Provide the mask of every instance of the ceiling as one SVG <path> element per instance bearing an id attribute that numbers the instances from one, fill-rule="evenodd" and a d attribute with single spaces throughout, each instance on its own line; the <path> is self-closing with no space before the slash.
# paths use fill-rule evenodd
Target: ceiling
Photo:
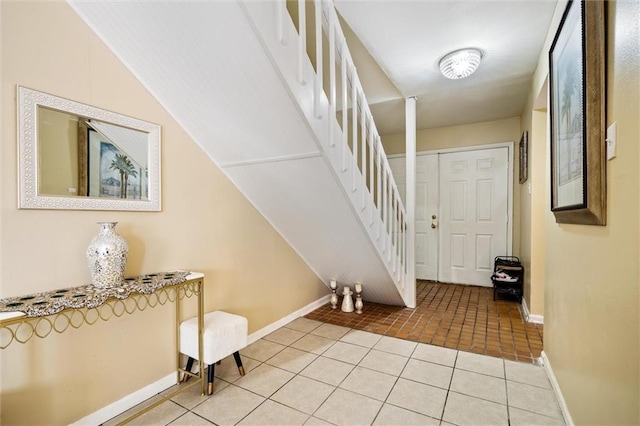
<path id="1" fill-rule="evenodd" d="M 440 1 L 379 1 L 334 0 L 339 13 L 348 27 L 345 31 L 370 107 L 380 134 L 402 133 L 405 128 L 405 97 L 417 96 L 417 128 L 421 129 L 449 126 L 501 119 L 520 115 L 527 99 L 531 83 L 556 5 L 556 0 Z M 477 71 L 466 79 L 450 80 L 439 74 L 438 62 L 446 53 L 466 47 L 479 48 L 483 53 L 483 59 Z"/>

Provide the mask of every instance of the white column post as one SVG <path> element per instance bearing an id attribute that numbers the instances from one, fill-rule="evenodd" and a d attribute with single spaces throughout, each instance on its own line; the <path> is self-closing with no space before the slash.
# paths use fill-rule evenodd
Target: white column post
<path id="1" fill-rule="evenodd" d="M 415 266 L 415 206 L 416 184 L 416 109 L 417 97 L 411 97 L 406 99 L 405 109 L 406 119 L 406 196 L 405 205 L 407 216 L 406 243 L 407 250 L 406 257 L 406 268 L 407 272 L 406 276 L 405 295 L 404 300 L 407 307 L 416 308 L 416 289 Z"/>

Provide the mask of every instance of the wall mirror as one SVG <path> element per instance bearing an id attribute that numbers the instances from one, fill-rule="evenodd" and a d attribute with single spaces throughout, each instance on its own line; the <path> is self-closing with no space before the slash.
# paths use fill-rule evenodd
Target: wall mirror
<path id="1" fill-rule="evenodd" d="M 160 172 L 160 126 L 155 124 L 27 88 L 18 86 L 18 178 L 19 209 L 51 209 L 161 211 Z"/>

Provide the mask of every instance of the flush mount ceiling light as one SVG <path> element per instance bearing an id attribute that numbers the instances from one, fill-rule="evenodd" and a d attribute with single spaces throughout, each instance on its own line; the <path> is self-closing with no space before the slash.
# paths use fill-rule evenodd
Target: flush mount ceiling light
<path id="1" fill-rule="evenodd" d="M 469 76 L 476 71 L 480 63 L 482 57 L 482 53 L 480 50 L 473 48 L 467 48 L 452 52 L 446 55 L 440 60 L 439 65 L 440 71 L 446 78 L 453 79 L 461 79 Z"/>

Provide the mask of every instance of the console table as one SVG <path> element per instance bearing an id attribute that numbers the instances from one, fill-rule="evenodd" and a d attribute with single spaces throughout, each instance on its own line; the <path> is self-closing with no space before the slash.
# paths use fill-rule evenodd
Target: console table
<path id="1" fill-rule="evenodd" d="M 197 379 L 192 382 L 182 385 L 179 389 L 129 417 L 119 424 L 125 424 L 181 392 L 199 384 L 204 396 L 206 383 L 204 374 L 203 351 L 204 309 L 204 274 L 195 272 L 183 271 L 172 271 L 126 278 L 121 286 L 110 288 L 98 288 L 92 285 L 65 288 L 36 294 L 0 299 L 0 349 L 4 349 L 13 343 L 26 343 L 34 337 L 44 338 L 54 332 L 62 333 L 70 328 L 79 328 L 85 324 L 91 325 L 100 320 L 107 321 L 112 318 L 168 303 L 175 303 L 176 369 L 177 378 L 176 383 L 180 383 L 180 373 L 189 375 Z M 181 300 L 195 295 L 197 299 L 198 338 L 199 350 L 199 373 L 186 372 L 181 366 L 178 342 L 180 341 L 179 328 L 181 320 Z"/>

